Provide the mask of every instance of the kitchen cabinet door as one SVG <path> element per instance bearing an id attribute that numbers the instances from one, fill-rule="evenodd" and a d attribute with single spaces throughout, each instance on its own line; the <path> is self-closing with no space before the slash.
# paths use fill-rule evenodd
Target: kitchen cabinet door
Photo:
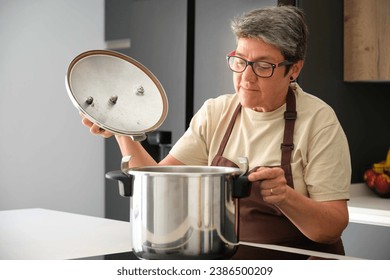
<path id="1" fill-rule="evenodd" d="M 361 0 L 344 0 L 344 81 L 390 81 L 390 55 L 389 51 L 390 45 L 390 34 L 388 30 L 390 23 L 390 1 L 386 0 L 375 0 L 371 1 Z"/>

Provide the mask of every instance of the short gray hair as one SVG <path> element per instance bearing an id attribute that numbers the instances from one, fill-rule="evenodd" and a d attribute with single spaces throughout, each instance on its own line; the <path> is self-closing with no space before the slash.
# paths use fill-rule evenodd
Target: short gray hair
<path id="1" fill-rule="evenodd" d="M 302 10 L 293 6 L 277 6 L 273 7 L 268 7 L 254 10 L 232 20 L 231 28 L 237 40 L 240 38 L 257 38 L 262 40 L 267 43 L 272 45 L 279 49 L 286 60 L 293 62 L 304 60 L 306 54 L 306 50 L 308 30 L 305 20 L 304 14 Z"/>

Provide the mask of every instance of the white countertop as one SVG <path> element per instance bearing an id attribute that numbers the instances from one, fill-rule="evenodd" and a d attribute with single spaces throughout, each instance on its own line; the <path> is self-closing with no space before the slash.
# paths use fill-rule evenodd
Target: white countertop
<path id="1" fill-rule="evenodd" d="M 22 259 L 26 260 L 71 259 L 84 258 L 122 252 L 131 251 L 130 232 L 130 223 L 119 221 L 69 213 L 43 209 L 24 209 L 20 210 L 14 210 L 0 211 L 0 260 L 18 260 Z"/>
<path id="2" fill-rule="evenodd" d="M 350 218 L 350 222 L 357 223 L 367 224 L 381 226 L 390 226 L 390 198 L 382 198 L 373 193 L 366 185 L 364 182 L 359 184 L 351 184 L 350 191 L 351 197 L 348 203 L 349 214 Z"/>
<path id="3" fill-rule="evenodd" d="M 0 211 L 0 260 L 43 260 L 78 259 L 132 251 L 131 240 L 131 232 L 130 223 L 126 222 L 82 215 L 43 209 L 23 209 L 19 210 L 14 210 Z M 343 256 L 293 248 L 276 245 L 247 243 L 241 242 L 244 245 L 262 248 L 325 258 L 342 259 L 356 259 L 352 257 Z"/>

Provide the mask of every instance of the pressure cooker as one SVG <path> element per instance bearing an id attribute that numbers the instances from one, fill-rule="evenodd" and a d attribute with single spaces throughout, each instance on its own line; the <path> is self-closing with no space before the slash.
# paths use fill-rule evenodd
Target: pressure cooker
<path id="1" fill-rule="evenodd" d="M 248 162 L 245 157 L 239 158 L 240 168 L 226 167 L 196 166 L 148 166 L 128 168 L 132 156 L 128 155 L 122 158 L 120 170 L 111 171 L 106 174 L 106 178 L 118 181 L 120 195 L 130 199 L 130 218 L 131 234 L 129 238 L 135 255 L 141 259 L 224 259 L 234 254 L 239 242 L 239 199 L 250 195 L 250 185 L 246 176 L 248 169 Z M 146 139 L 147 134 L 157 129 L 165 120 L 168 110 L 168 102 L 164 89 L 156 77 L 144 66 L 132 58 L 116 52 L 104 50 L 91 50 L 78 55 L 70 64 L 66 76 L 66 86 L 68 94 L 74 106 L 89 119 L 103 128 L 116 134 L 127 135 L 137 142 Z"/>

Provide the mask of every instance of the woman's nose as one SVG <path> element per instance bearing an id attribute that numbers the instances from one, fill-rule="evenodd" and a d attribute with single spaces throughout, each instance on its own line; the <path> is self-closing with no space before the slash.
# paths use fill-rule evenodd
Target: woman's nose
<path id="1" fill-rule="evenodd" d="M 253 70 L 251 65 L 248 65 L 244 71 L 242 73 L 242 78 L 245 80 L 249 81 L 253 81 L 257 79 L 257 77 Z"/>

